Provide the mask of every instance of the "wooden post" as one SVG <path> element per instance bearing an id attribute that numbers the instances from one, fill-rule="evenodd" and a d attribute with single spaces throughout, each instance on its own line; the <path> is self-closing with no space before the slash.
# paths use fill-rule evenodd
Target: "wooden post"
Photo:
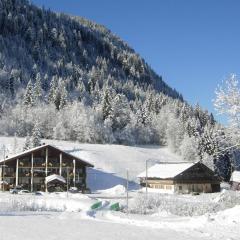
<path id="1" fill-rule="evenodd" d="M 34 162 L 34 156 L 32 152 L 31 157 L 31 192 L 33 192 L 33 172 L 34 174 L 33 167 L 33 162 L 34 164 L 33 160 Z"/>
<path id="2" fill-rule="evenodd" d="M 60 164 L 59 175 L 62 176 L 62 153 L 60 153 Z"/>
<path id="3" fill-rule="evenodd" d="M 86 181 L 86 168 L 85 165 L 82 169 L 83 172 L 82 173 L 83 178 L 82 183 L 83 184 L 85 189 L 87 188 Z"/>
<path id="4" fill-rule="evenodd" d="M 129 192 L 128 194 L 129 188 L 129 172 L 127 168 L 127 175 L 126 190 L 126 201 L 127 209 L 127 213 L 128 215 L 129 205 Z"/>
<path id="5" fill-rule="evenodd" d="M 19 163 L 19 159 L 17 159 L 16 164 L 16 181 L 15 185 L 18 186 L 18 179 L 19 181 L 18 177 L 19 179 L 18 173 Z"/>
<path id="6" fill-rule="evenodd" d="M 145 183 L 146 187 L 145 185 L 146 189 L 146 197 L 147 199 L 148 189 L 148 160 L 146 160 L 146 172 Z"/>
<path id="7" fill-rule="evenodd" d="M 48 147 L 46 147 L 45 158 L 45 177 L 49 176 L 48 175 Z M 45 192 L 49 191 L 48 190 L 47 187 L 47 183 L 45 178 Z"/>
<path id="8" fill-rule="evenodd" d="M 76 176 L 76 162 L 74 158 L 73 161 L 73 180 L 74 186 L 75 188 Z"/>
<path id="9" fill-rule="evenodd" d="M 6 154 L 5 150 L 6 152 L 5 145 L 3 145 L 3 152 L 4 160 L 4 164 L 2 168 L 3 175 L 2 182 L 3 191 L 5 191 L 5 180 L 4 182 L 5 178 L 5 165 L 6 167 L 5 162 Z"/>
<path id="10" fill-rule="evenodd" d="M 67 199 L 68 197 L 69 183 L 69 167 L 67 165 Z"/>

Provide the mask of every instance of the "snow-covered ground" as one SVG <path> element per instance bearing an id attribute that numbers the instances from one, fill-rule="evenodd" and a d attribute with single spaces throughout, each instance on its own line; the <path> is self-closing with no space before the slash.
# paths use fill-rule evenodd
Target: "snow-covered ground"
<path id="1" fill-rule="evenodd" d="M 176 162 L 182 160 L 177 156 L 171 153 L 168 149 L 154 146 L 125 146 L 115 145 L 83 144 L 60 141 L 46 140 L 43 142 L 52 144 L 84 159 L 95 165 L 94 169 L 88 169 L 88 184 L 95 193 L 90 195 L 60 193 L 44 194 L 40 196 L 29 194 L 15 196 L 8 193 L 0 193 L 0 240 L 34 240 L 91 239 L 112 239 L 116 240 L 125 239 L 131 240 L 136 239 L 140 240 L 151 239 L 203 240 L 207 239 L 216 240 L 238 240 L 240 235 L 240 193 L 229 191 L 211 194 L 203 194 L 199 196 L 185 195 L 174 195 L 160 194 L 155 191 L 149 191 L 146 197 L 144 189 L 139 191 L 136 176 L 145 170 L 146 159 L 149 166 L 159 161 L 164 162 L 171 161 Z M 18 138 L 15 142 L 14 138 L 0 137 L 0 146 L 5 145 L 8 150 L 8 155 L 21 151 L 25 139 Z M 126 207 L 126 173 L 128 169 L 130 178 L 129 206 L 128 213 Z M 118 202 L 124 209 L 123 213 L 110 211 L 110 205 Z M 99 201 L 103 201 L 103 207 L 96 211 L 91 210 L 91 206 Z"/>

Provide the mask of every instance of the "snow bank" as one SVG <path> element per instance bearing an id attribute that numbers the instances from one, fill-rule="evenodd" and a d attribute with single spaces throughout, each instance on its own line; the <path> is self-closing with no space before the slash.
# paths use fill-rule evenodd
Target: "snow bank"
<path id="1" fill-rule="evenodd" d="M 215 216 L 213 216 L 216 222 L 217 221 L 221 223 L 221 224 L 228 225 L 233 223 L 236 224 L 240 224 L 240 205 L 238 205 L 232 208 L 228 209 L 227 209 L 223 211 L 218 212 Z"/>
<path id="2" fill-rule="evenodd" d="M 107 189 L 103 190 L 99 190 L 99 191 L 101 194 L 112 195 L 124 195 L 126 192 L 126 188 L 122 185 L 117 185 L 112 188 Z"/>
<path id="3" fill-rule="evenodd" d="M 81 194 L 70 194 L 69 192 L 68 198 L 66 193 L 62 193 L 58 194 L 55 193 L 51 194 L 46 194 L 43 196 L 24 195 L 20 195 L 0 194 L 0 213 L 12 212 L 25 211 L 36 211 L 69 212 L 73 212 L 88 211 L 91 205 L 97 201 Z"/>

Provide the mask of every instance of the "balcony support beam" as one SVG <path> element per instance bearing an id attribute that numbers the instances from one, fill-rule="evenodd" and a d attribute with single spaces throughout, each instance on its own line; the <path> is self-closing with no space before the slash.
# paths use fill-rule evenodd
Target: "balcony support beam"
<path id="1" fill-rule="evenodd" d="M 59 175 L 62 176 L 62 153 L 60 153 L 60 162 Z"/>
<path id="2" fill-rule="evenodd" d="M 19 169 L 18 171 L 19 167 L 19 159 L 17 159 L 16 162 L 16 180 L 15 185 L 18 186 L 19 180 Z"/>
<path id="3" fill-rule="evenodd" d="M 76 184 L 76 161 L 77 160 L 73 159 L 73 178 L 74 188 Z"/>
<path id="4" fill-rule="evenodd" d="M 34 161 L 34 155 L 32 152 L 31 157 L 31 192 L 33 192 L 33 177 L 34 173 L 33 169 Z"/>
<path id="5" fill-rule="evenodd" d="M 47 146 L 45 153 L 45 177 L 49 176 L 48 175 L 48 148 Z M 48 190 L 47 187 L 47 183 L 45 179 L 45 192 L 49 191 Z"/>

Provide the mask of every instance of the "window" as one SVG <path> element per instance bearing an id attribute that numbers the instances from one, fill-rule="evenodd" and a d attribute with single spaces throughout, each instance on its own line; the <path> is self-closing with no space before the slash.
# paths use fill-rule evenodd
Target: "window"
<path id="1" fill-rule="evenodd" d="M 155 188 L 160 189 L 164 189 L 164 185 L 160 184 L 155 184 L 155 186 L 154 184 Z"/>
<path id="2" fill-rule="evenodd" d="M 182 190 L 182 186 L 179 186 L 179 190 L 181 191 Z"/>
<path id="3" fill-rule="evenodd" d="M 170 185 L 166 185 L 166 189 L 169 190 L 173 189 L 172 188 L 172 186 Z"/>

